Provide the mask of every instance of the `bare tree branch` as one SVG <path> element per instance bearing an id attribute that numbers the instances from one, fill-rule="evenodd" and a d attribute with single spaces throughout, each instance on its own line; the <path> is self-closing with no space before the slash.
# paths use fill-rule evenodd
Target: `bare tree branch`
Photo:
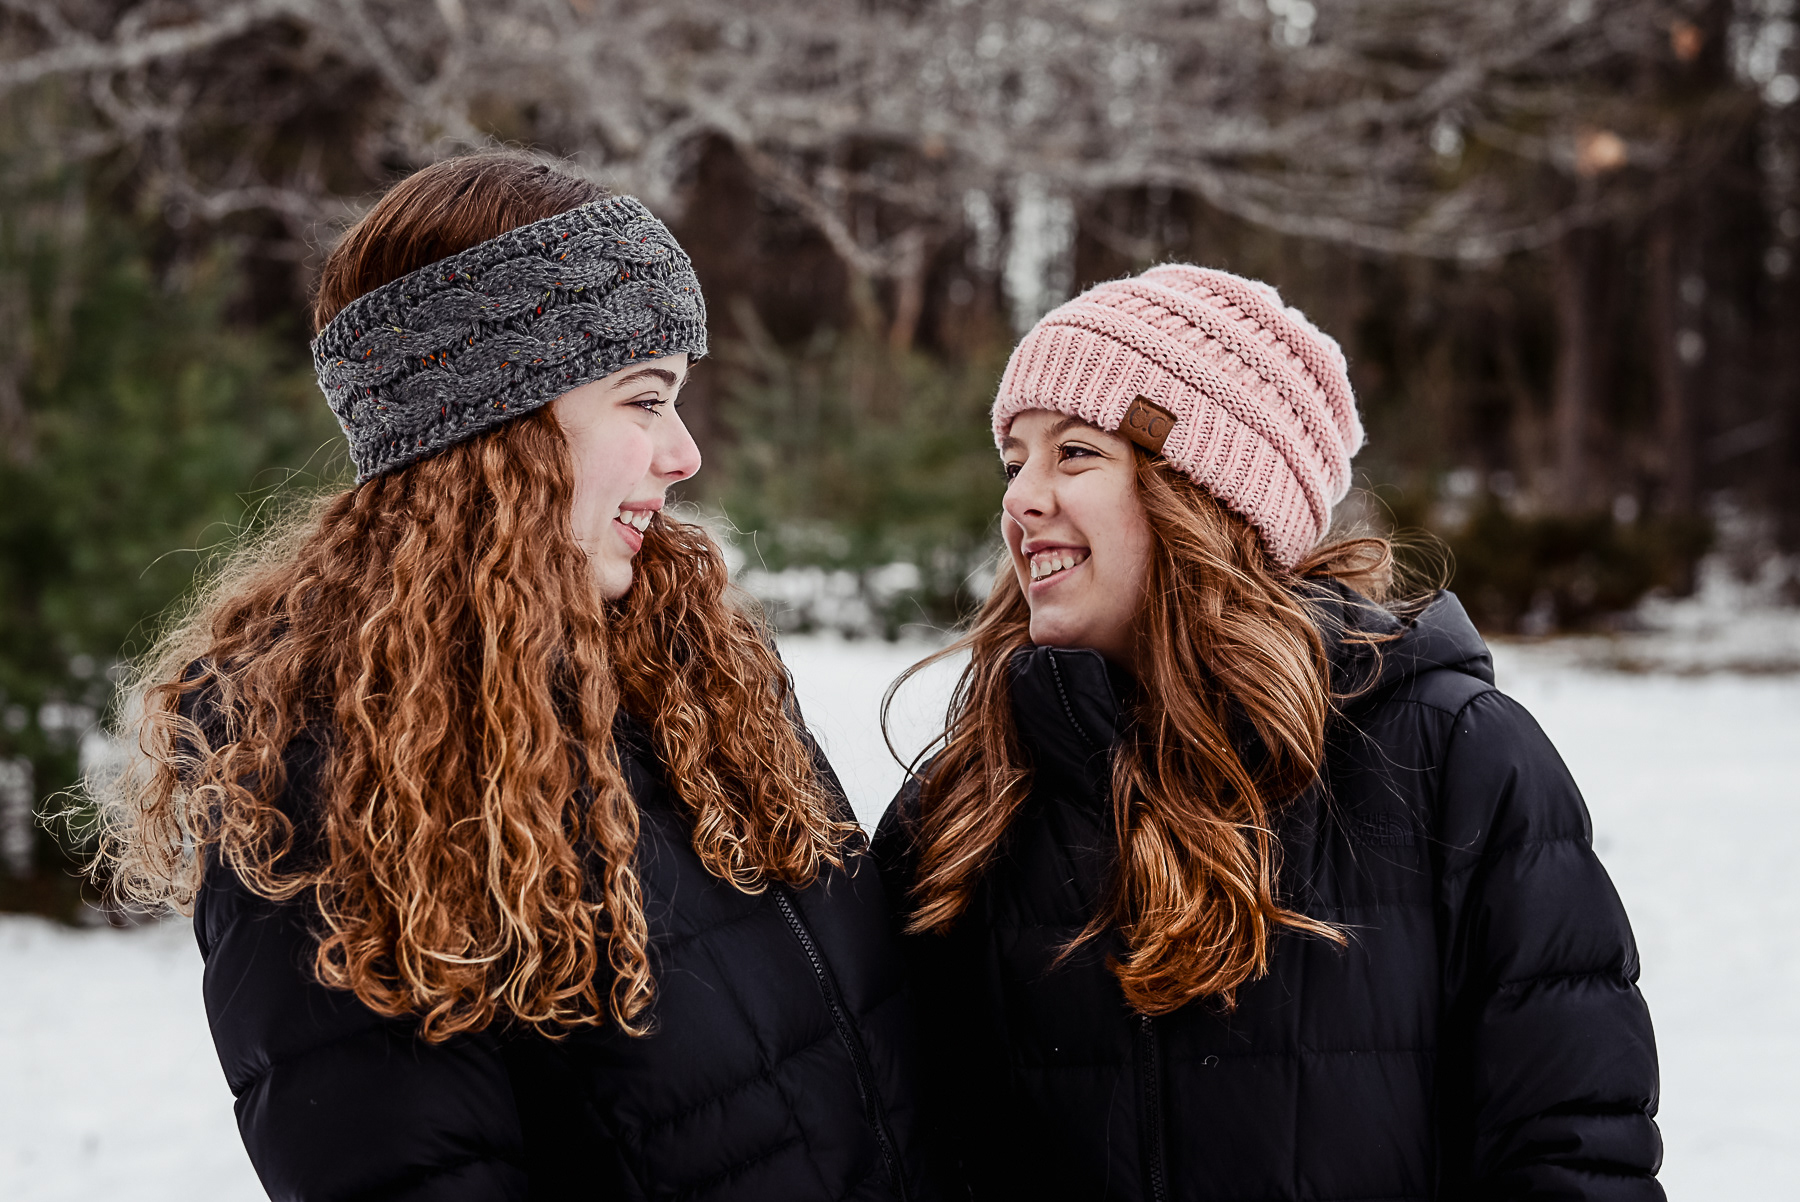
<path id="1" fill-rule="evenodd" d="M 118 42 L 99 42 L 78 33 L 61 20 L 45 22 L 54 40 L 52 49 L 9 62 L 0 62 L 0 93 L 56 75 L 125 70 L 184 56 L 247 32 L 261 22 L 290 14 L 288 0 L 250 0 L 227 5 L 214 15 L 183 26 L 155 29 Z"/>
<path id="2" fill-rule="evenodd" d="M 552 145 L 656 204 L 672 204 L 692 147 L 713 136 L 732 145 L 765 189 L 813 225 L 858 280 L 905 277 L 919 232 L 954 219 L 971 190 L 998 196 L 1026 176 L 1069 198 L 1156 184 L 1192 190 L 1220 209 L 1274 229 L 1390 253 L 1479 258 L 1548 243 L 1573 227 L 1645 209 L 1695 177 L 1754 113 L 1737 98 L 1679 113 L 1641 100 L 1619 104 L 1619 80 L 1665 58 L 1672 0 L 1516 0 L 1471 6 L 1392 0 L 1287 5 L 1279 16 L 1260 3 L 1226 3 L 1204 10 L 1178 0 L 987 0 L 983 3 L 820 7 L 809 0 L 435 0 L 195 0 L 188 24 L 151 27 L 125 15 L 103 42 L 20 0 L 5 2 L 37 20 L 45 47 L 0 63 L 0 90 L 63 75 L 87 77 L 102 119 L 122 129 L 164 131 L 179 149 L 194 131 L 259 121 L 269 100 L 207 83 L 198 95 L 181 92 L 184 67 L 252 29 L 284 27 L 300 37 L 256 38 L 248 48 L 294 76 L 324 58 L 380 90 L 371 137 L 380 157 L 421 163 L 496 136 Z M 291 185 L 219 180 L 215 164 L 204 212 L 232 212 L 261 196 L 282 213 L 304 209 Z M 1584 175 L 1576 143 L 1599 123 L 1625 149 L 1620 162 Z M 120 100 L 115 81 L 132 72 L 151 80 Z M 172 175 L 208 174 L 172 164 Z"/>

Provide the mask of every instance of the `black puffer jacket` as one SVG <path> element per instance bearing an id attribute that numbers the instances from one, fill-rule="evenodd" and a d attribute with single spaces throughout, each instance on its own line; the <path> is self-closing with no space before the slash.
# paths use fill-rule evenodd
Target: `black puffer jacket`
<path id="1" fill-rule="evenodd" d="M 641 735 L 621 722 L 621 760 L 643 816 L 639 858 L 657 987 L 654 1034 L 631 1039 L 612 1027 L 580 1029 L 557 1043 L 535 1034 L 494 1030 L 432 1046 L 416 1038 L 412 1022 L 381 1019 L 348 994 L 325 989 L 314 981 L 308 907 L 272 904 L 250 894 L 230 871 L 212 865 L 195 911 L 208 1016 L 249 1154 L 271 1198 L 448 1200 L 595 1199 L 771 1200 L 918 1199 L 927 1196 L 919 1171 L 900 960 L 880 877 L 863 851 L 807 889 L 744 894 L 708 874 L 691 847 L 691 824 Z M 284 804 L 303 824 L 321 760 L 316 744 L 295 740 Z"/>
<path id="2" fill-rule="evenodd" d="M 1109 752 L 1123 719 L 1120 695 L 1132 689 L 1094 652 L 1034 648 L 1014 661 L 1014 714 L 1035 766 L 1033 790 L 969 908 L 949 935 L 910 938 L 932 1124 L 977 1198 L 1199 1200 L 1660 1199 L 1656 1056 L 1627 917 L 1592 849 L 1586 808 L 1559 757 L 1529 715 L 1493 687 L 1488 653 L 1454 597 L 1444 594 L 1378 656 L 1339 641 L 1332 651 L 1336 686 L 1363 690 L 1331 724 L 1323 780 L 1281 813 L 1282 889 L 1290 905 L 1352 931 L 1347 948 L 1295 934 L 1275 937 L 1270 974 L 1240 991 L 1236 1012 L 1199 1002 L 1155 1020 L 1131 1013 L 1104 961 L 1120 944 L 1088 946 L 1059 967 L 1054 956 L 1085 924 L 1107 886 L 1114 842 L 1107 798 Z M 913 878 L 907 830 L 917 797 L 909 787 L 883 822 L 875 847 L 895 897 Z M 1328 606 L 1353 627 L 1395 629 L 1342 593 Z"/>

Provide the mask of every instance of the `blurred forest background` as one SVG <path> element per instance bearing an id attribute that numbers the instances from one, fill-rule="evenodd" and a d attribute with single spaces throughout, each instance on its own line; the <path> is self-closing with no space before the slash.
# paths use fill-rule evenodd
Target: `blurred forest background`
<path id="1" fill-rule="evenodd" d="M 0 0 L 0 908 L 68 913 L 75 896 L 65 849 L 31 815 L 103 747 L 93 732 L 121 662 L 215 551 L 289 495 L 347 481 L 338 433 L 309 373 L 305 304 L 321 253 L 387 183 L 432 159 L 499 142 L 562 154 L 663 214 L 692 253 L 709 297 L 716 354 L 694 375 L 687 412 L 709 460 L 686 497 L 731 533 L 743 580 L 785 624 L 891 635 L 908 623 L 949 623 L 979 588 L 1001 486 L 984 414 L 1012 339 L 1045 309 L 1091 283 L 1177 257 L 1267 279 L 1344 344 L 1370 433 L 1348 519 L 1438 535 L 1453 553 L 1455 587 L 1488 632 L 1535 634 L 1618 623 L 1646 593 L 1688 591 L 1702 555 L 1721 555 L 1769 596 L 1800 589 L 1800 61 L 1794 0 L 435 0 Z"/>

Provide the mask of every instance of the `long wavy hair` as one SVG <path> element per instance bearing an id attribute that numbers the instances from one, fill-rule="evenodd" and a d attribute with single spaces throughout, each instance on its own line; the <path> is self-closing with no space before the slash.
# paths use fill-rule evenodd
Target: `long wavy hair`
<path id="1" fill-rule="evenodd" d="M 810 748 L 792 720 L 791 684 L 758 619 L 733 594 L 719 550 L 704 530 L 659 512 L 646 532 L 627 596 L 603 602 L 569 522 L 573 478 L 563 434 L 549 407 L 320 502 L 234 556 L 138 666 L 118 723 L 139 754 L 103 788 L 97 870 L 123 902 L 190 907 L 209 859 L 221 862 L 263 898 L 309 900 L 317 923 L 316 976 L 386 1016 L 413 1015 L 434 1042 L 501 1020 L 551 1033 L 610 1020 L 635 1035 L 648 1029 L 654 989 L 636 855 L 640 816 L 622 772 L 614 720 L 629 713 L 651 740 L 669 785 L 692 814 L 694 847 L 710 872 L 745 892 L 811 882 L 857 832 L 824 791 Z M 314 320 L 322 326 L 347 300 L 427 262 L 602 194 L 557 164 L 518 154 L 487 154 L 445 162 L 406 179 L 352 229 L 325 265 Z M 285 796 L 292 750 L 304 744 L 317 766 L 317 788 L 298 801 Z"/>
<path id="2" fill-rule="evenodd" d="M 1108 962 L 1130 1005 L 1142 1014 L 1165 1014 L 1201 997 L 1232 1007 L 1239 987 L 1267 972 L 1271 934 L 1283 928 L 1342 942 L 1339 929 L 1285 906 L 1277 893 L 1280 849 L 1270 821 L 1276 808 L 1302 793 L 1319 774 L 1333 696 L 1319 610 L 1307 601 L 1308 578 L 1336 577 L 1375 603 L 1387 597 L 1395 563 L 1386 539 L 1350 537 L 1319 548 L 1291 572 L 1279 568 L 1252 527 L 1159 457 L 1135 454 L 1135 482 L 1153 539 L 1143 606 L 1134 633 L 1140 692 L 1111 765 L 1111 800 L 1117 864 L 1108 896 L 1063 955 L 1108 930 L 1119 930 L 1126 950 Z M 1030 647 L 1028 606 L 1011 565 L 1002 561 L 989 597 L 961 639 L 909 670 L 893 688 L 930 663 L 966 651 L 970 657 L 953 694 L 945 727 L 922 778 L 911 837 L 919 854 L 909 931 L 945 932 L 966 909 L 1031 788 L 1032 770 L 1013 718 L 1008 667 L 1015 652 Z M 1246 756 L 1246 735 L 1253 731 L 1260 753 Z"/>

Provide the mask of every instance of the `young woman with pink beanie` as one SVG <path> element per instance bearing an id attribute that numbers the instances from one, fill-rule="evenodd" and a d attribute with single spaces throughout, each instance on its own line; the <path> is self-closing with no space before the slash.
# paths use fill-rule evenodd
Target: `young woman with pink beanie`
<path id="1" fill-rule="evenodd" d="M 1013 352 L 992 412 L 1008 483 L 1002 523 L 1007 553 L 989 599 L 955 648 L 971 655 L 938 743 L 884 818 L 875 847 L 892 895 L 907 897 L 906 935 L 929 1070 L 928 1113 L 946 1169 L 977 1199 L 1660 1199 L 1656 1055 L 1628 919 L 1595 853 L 1583 800 L 1551 744 L 1519 705 L 1494 688 L 1489 654 L 1453 594 L 1389 600 L 1392 557 L 1383 539 L 1327 537 L 1363 435 L 1340 348 L 1264 284 L 1196 266 L 1168 265 L 1097 287 L 1045 316 Z"/>

